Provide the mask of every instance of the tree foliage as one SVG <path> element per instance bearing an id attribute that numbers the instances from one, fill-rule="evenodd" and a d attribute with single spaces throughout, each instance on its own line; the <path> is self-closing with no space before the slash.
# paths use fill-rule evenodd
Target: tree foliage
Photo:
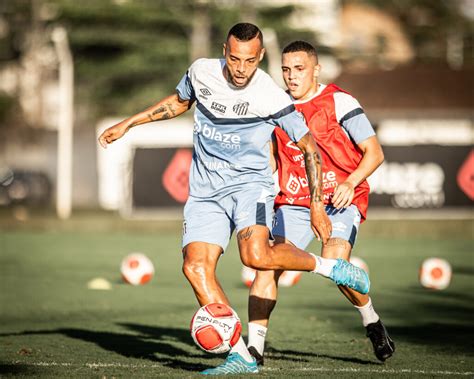
<path id="1" fill-rule="evenodd" d="M 28 33 L 35 31 L 47 35 L 53 25 L 61 24 L 67 29 L 75 65 L 76 103 L 86 119 L 92 122 L 103 116 L 120 116 L 134 113 L 173 91 L 176 85 L 190 64 L 190 42 L 193 29 L 192 24 L 197 7 L 206 7 L 209 17 L 211 56 L 220 57 L 222 52 L 222 43 L 230 26 L 251 14 L 260 27 L 275 29 L 281 46 L 295 39 L 304 39 L 317 44 L 317 35 L 307 30 L 295 30 L 289 27 L 288 19 L 299 5 L 272 6 L 267 2 L 261 3 L 250 1 L 200 0 L 16 0 L 0 2 L 0 64 L 18 61 L 24 51 Z M 386 10 L 400 19 L 414 45 L 420 59 L 429 60 L 444 59 L 442 52 L 448 32 L 455 27 L 465 32 L 473 27 L 460 12 L 458 7 L 460 0 L 447 1 L 413 0 L 364 0 L 364 2 Z M 12 101 L 1 101 L 0 106 L 0 115 L 6 115 L 5 107 L 11 107 Z M 8 33 L 1 34 L 1 23 L 4 19 L 8 27 Z M 468 40 L 465 48 L 473 50 Z"/>

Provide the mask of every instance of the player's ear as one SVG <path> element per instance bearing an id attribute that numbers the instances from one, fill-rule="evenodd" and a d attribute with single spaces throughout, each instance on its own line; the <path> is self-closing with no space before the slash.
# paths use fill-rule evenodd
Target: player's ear
<path id="1" fill-rule="evenodd" d="M 261 62 L 263 59 L 266 51 L 265 48 L 262 48 L 260 52 L 259 58 L 259 62 Z"/>
<path id="2" fill-rule="evenodd" d="M 223 56 L 226 56 L 226 47 L 227 47 L 225 42 L 224 44 L 223 42 Z"/>
<path id="3" fill-rule="evenodd" d="M 321 66 L 320 64 L 317 64 L 314 69 L 314 77 L 317 78 L 318 78 L 320 74 Z"/>

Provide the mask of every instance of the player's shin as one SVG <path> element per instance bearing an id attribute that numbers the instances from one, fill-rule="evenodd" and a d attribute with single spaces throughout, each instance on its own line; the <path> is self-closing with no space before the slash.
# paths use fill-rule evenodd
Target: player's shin
<path id="1" fill-rule="evenodd" d="M 276 305 L 277 291 L 277 286 L 278 280 L 282 272 L 280 269 L 276 271 L 258 271 L 250 290 L 249 303 L 248 345 L 250 353 L 255 357 L 259 365 L 263 365 L 263 358 L 265 339 L 270 315 Z"/>

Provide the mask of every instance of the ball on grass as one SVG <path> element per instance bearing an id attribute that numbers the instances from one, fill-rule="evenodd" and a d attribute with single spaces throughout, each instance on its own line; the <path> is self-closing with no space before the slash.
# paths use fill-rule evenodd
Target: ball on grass
<path id="1" fill-rule="evenodd" d="M 148 257 L 142 253 L 131 253 L 124 258 L 121 263 L 121 271 L 122 279 L 127 283 L 134 285 L 142 285 L 148 283 L 152 278 L 154 274 L 154 265 Z"/>

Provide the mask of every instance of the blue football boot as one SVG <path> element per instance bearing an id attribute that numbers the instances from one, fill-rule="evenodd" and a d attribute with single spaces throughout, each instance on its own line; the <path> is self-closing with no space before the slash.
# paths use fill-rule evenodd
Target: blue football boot
<path id="1" fill-rule="evenodd" d="M 258 373 L 258 368 L 255 359 L 250 363 L 245 360 L 239 353 L 230 353 L 224 362 L 224 363 L 214 368 L 207 369 L 201 372 L 201 374 L 208 375 L 218 375 L 239 374 L 243 374 Z"/>
<path id="2" fill-rule="evenodd" d="M 369 278 L 367 274 L 364 270 L 353 265 L 347 261 L 342 259 L 338 259 L 336 264 L 331 271 L 329 278 L 334 281 L 337 285 L 346 286 L 362 294 L 368 294 L 370 287 L 370 282 Z"/>

